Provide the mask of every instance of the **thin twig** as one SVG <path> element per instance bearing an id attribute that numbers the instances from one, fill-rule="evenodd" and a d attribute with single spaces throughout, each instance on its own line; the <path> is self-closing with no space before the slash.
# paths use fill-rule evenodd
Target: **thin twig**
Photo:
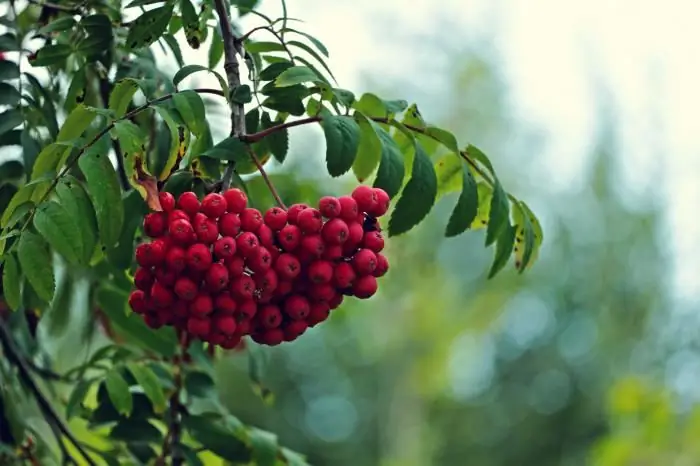
<path id="1" fill-rule="evenodd" d="M 274 198 L 279 206 L 280 207 L 286 210 L 286 207 L 273 184 L 269 178 L 261 163 L 250 145 L 246 145 L 249 154 Z"/>
<path id="2" fill-rule="evenodd" d="M 51 2 L 42 1 L 36 0 L 27 0 L 32 4 L 42 7 L 46 7 L 65 12 L 70 13 L 77 14 L 81 12 L 80 7 L 72 7 Z"/>
<path id="3" fill-rule="evenodd" d="M 238 40 L 242 42 L 248 39 L 253 33 L 261 30 L 265 30 L 273 34 L 282 46 L 285 51 L 289 57 L 290 61 L 293 66 L 295 63 L 294 56 L 288 46 L 282 35 L 269 26 L 259 26 L 252 29 L 242 36 L 242 37 Z"/>

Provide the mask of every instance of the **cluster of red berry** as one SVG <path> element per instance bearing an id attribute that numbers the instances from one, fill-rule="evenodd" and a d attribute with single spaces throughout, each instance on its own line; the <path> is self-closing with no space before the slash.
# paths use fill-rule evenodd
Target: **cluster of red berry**
<path id="1" fill-rule="evenodd" d="M 385 191 L 363 185 L 358 187 L 348 196 L 321 198 L 317 209 L 303 204 L 295 204 L 287 210 L 275 206 L 263 213 L 249 206 L 245 193 L 237 188 L 207 195 L 200 201 L 194 192 L 184 192 L 176 201 L 171 193 L 160 192 L 160 201 L 163 211 L 146 214 L 143 225 L 145 234 L 154 240 L 139 245 L 135 252 L 138 267 L 134 276 L 135 290 L 130 294 L 129 303 L 133 311 L 143 316 L 148 326 L 155 328 L 169 324 L 191 336 L 228 349 L 234 348 L 246 334 L 260 344 L 275 345 L 296 339 L 309 327 L 324 321 L 347 295 L 366 300 L 377 291 L 377 279 L 387 272 L 389 265 L 382 251 L 385 243 L 376 218 L 386 214 L 390 200 Z"/>

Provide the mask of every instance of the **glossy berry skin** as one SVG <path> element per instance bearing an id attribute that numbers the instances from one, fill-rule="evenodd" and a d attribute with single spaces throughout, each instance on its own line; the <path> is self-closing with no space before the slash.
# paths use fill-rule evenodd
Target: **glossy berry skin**
<path id="1" fill-rule="evenodd" d="M 236 314 L 238 317 L 238 321 L 239 323 L 244 320 L 250 320 L 254 318 L 258 310 L 257 303 L 251 299 L 240 301 L 238 303 L 238 310 Z M 240 331 L 240 325 L 239 328 Z"/>
<path id="2" fill-rule="evenodd" d="M 166 266 L 171 270 L 177 273 L 184 271 L 186 267 L 186 252 L 182 247 L 173 246 L 167 251 L 165 261 Z"/>
<path id="3" fill-rule="evenodd" d="M 258 237 L 260 245 L 266 247 L 271 251 L 277 249 L 274 238 L 275 234 L 271 228 L 265 224 L 261 224 L 256 233 Z"/>
<path id="4" fill-rule="evenodd" d="M 247 262 L 248 267 L 255 273 L 262 273 L 268 270 L 272 265 L 272 257 L 268 249 L 262 246 L 260 246 L 251 254 Z"/>
<path id="5" fill-rule="evenodd" d="M 347 242 L 353 245 L 358 246 L 360 245 L 364 237 L 365 232 L 361 223 L 355 222 L 351 222 L 353 223 L 348 224 L 348 235 Z"/>
<path id="6" fill-rule="evenodd" d="M 329 317 L 330 313 L 330 308 L 327 302 L 316 302 L 311 304 L 309 313 L 306 319 L 307 324 L 312 327 L 324 321 Z"/>
<path id="7" fill-rule="evenodd" d="M 210 193 L 205 196 L 202 201 L 200 210 L 208 217 L 212 219 L 217 219 L 224 214 L 227 210 L 227 202 L 225 198 L 221 194 L 215 193 Z"/>
<path id="8" fill-rule="evenodd" d="M 252 299 L 254 294 L 255 288 L 255 282 L 249 275 L 243 275 L 231 281 L 231 285 L 230 290 L 233 296 L 237 297 L 244 300 Z"/>
<path id="9" fill-rule="evenodd" d="M 221 263 L 213 263 L 207 271 L 205 277 L 205 282 L 209 291 L 214 292 L 218 292 L 224 290 L 229 283 L 229 274 L 226 266 Z"/>
<path id="10" fill-rule="evenodd" d="M 187 266 L 193 270 L 197 271 L 206 272 L 213 263 L 213 259 L 209 249 L 205 244 L 197 243 L 188 248 L 186 255 Z"/>
<path id="11" fill-rule="evenodd" d="M 149 307 L 146 298 L 146 294 L 141 290 L 136 290 L 131 292 L 128 299 L 128 303 L 131 308 L 135 313 L 139 314 L 143 314 L 147 312 Z"/>
<path id="12" fill-rule="evenodd" d="M 364 276 L 358 277 L 352 287 L 352 291 L 355 296 L 360 299 L 368 299 L 376 293 L 378 287 L 376 278 L 371 275 L 366 275 Z"/>
<path id="13" fill-rule="evenodd" d="M 308 205 L 301 203 L 295 204 L 289 207 L 287 211 L 287 222 L 290 224 L 296 225 L 297 223 L 299 213 L 309 207 Z"/>
<path id="14" fill-rule="evenodd" d="M 318 284 L 314 284 L 309 287 L 308 292 L 309 297 L 314 300 L 327 302 L 331 300 L 335 295 L 336 291 L 335 287 L 328 283 L 322 283 Z"/>
<path id="15" fill-rule="evenodd" d="M 223 197 L 225 198 L 227 205 L 227 211 L 234 213 L 241 213 L 247 206 L 248 199 L 246 194 L 241 190 L 237 188 L 231 188 L 224 192 Z"/>
<path id="16" fill-rule="evenodd" d="M 223 236 L 235 237 L 241 230 L 241 220 L 239 215 L 235 213 L 226 213 L 219 218 L 218 225 L 219 233 Z"/>
<path id="17" fill-rule="evenodd" d="M 184 301 L 188 302 L 194 300 L 199 292 L 198 285 L 188 277 L 181 277 L 176 280 L 174 287 L 174 291 L 178 298 Z"/>
<path id="18" fill-rule="evenodd" d="M 372 274 L 373 276 L 378 277 L 382 277 L 388 272 L 389 268 L 389 264 L 387 258 L 381 253 L 376 254 L 377 260 L 377 265 L 375 269 Z"/>
<path id="19" fill-rule="evenodd" d="M 250 232 L 245 232 L 236 238 L 236 246 L 239 254 L 246 258 L 250 257 L 256 249 L 260 247 L 258 238 L 254 233 Z"/>
<path id="20" fill-rule="evenodd" d="M 333 218 L 324 224 L 322 230 L 322 236 L 324 241 L 332 245 L 341 245 L 348 240 L 350 233 L 349 228 L 346 222 L 339 218 Z"/>
<path id="21" fill-rule="evenodd" d="M 218 239 L 214 244 L 213 251 L 214 249 L 214 255 L 217 259 L 227 261 L 234 257 L 236 250 L 237 246 L 235 240 L 229 236 L 225 236 Z"/>
<path id="22" fill-rule="evenodd" d="M 157 252 L 154 252 L 152 245 L 149 243 L 145 243 L 136 247 L 135 254 L 136 260 L 139 266 L 146 268 L 157 265 Z"/>
<path id="23" fill-rule="evenodd" d="M 323 225 L 323 219 L 319 210 L 312 208 L 308 208 L 299 212 L 296 222 L 303 234 L 308 235 L 319 233 Z"/>
<path id="24" fill-rule="evenodd" d="M 146 235 L 152 238 L 157 238 L 162 236 L 168 231 L 168 222 L 167 215 L 163 212 L 154 212 L 146 215 L 143 224 L 144 231 Z"/>
<path id="25" fill-rule="evenodd" d="M 341 262 L 335 266 L 333 273 L 333 282 L 337 288 L 342 289 L 351 287 L 356 277 L 355 269 L 349 263 L 345 262 Z"/>
<path id="26" fill-rule="evenodd" d="M 283 330 L 284 334 L 284 341 L 290 342 L 295 340 L 304 333 L 307 329 L 309 325 L 305 321 L 301 320 L 297 320 L 289 323 Z"/>
<path id="27" fill-rule="evenodd" d="M 325 250 L 325 244 L 322 237 L 318 234 L 314 234 L 316 235 L 304 236 L 301 241 L 301 248 L 302 252 L 307 254 L 309 258 L 320 258 Z M 303 258 L 303 255 L 300 257 Z"/>
<path id="28" fill-rule="evenodd" d="M 291 280 L 295 279 L 301 271 L 301 265 L 297 256 L 289 253 L 282 253 L 277 259 L 274 266 L 275 270 L 282 279 Z"/>
<path id="29" fill-rule="evenodd" d="M 376 201 L 376 205 L 372 209 L 367 212 L 374 217 L 380 217 L 386 214 L 389 208 L 391 199 L 387 193 L 383 189 L 379 188 L 373 188 L 375 196 Z"/>
<path id="30" fill-rule="evenodd" d="M 380 232 L 376 231 L 365 232 L 360 247 L 365 248 L 377 253 L 381 252 L 383 249 L 385 244 L 383 236 Z"/>
<path id="31" fill-rule="evenodd" d="M 190 220 L 190 216 L 184 211 L 180 209 L 176 209 L 168 213 L 168 223 L 170 224 L 174 222 L 176 220 L 185 220 L 189 222 Z"/>
<path id="32" fill-rule="evenodd" d="M 191 334 L 199 337 L 203 337 L 209 334 L 211 330 L 211 323 L 209 319 L 203 318 L 198 318 L 193 316 L 187 320 L 187 331 Z"/>
<path id="33" fill-rule="evenodd" d="M 168 213 L 174 210 L 176 205 L 176 201 L 174 197 L 171 193 L 163 191 L 164 192 L 159 192 L 159 196 L 158 194 L 160 205 L 164 212 Z"/>
<path id="34" fill-rule="evenodd" d="M 211 296 L 200 292 L 190 304 L 189 310 L 192 316 L 198 317 L 202 317 L 207 316 L 213 312 L 213 302 Z"/>
<path id="35" fill-rule="evenodd" d="M 353 197 L 349 196 L 342 196 L 338 198 L 338 200 L 341 206 L 340 218 L 348 222 L 356 220 L 357 216 L 359 212 L 357 203 Z"/>
<path id="36" fill-rule="evenodd" d="M 227 293 L 220 293 L 214 300 L 214 308 L 219 314 L 228 315 L 232 315 L 236 312 L 237 306 L 237 302 Z"/>
<path id="37" fill-rule="evenodd" d="M 308 315 L 310 311 L 310 304 L 307 298 L 303 296 L 299 295 L 291 295 L 285 300 L 284 305 L 284 311 L 286 315 L 295 320 L 300 320 L 305 319 Z"/>
<path id="38" fill-rule="evenodd" d="M 200 208 L 200 204 L 199 200 L 197 196 L 194 192 L 188 191 L 190 192 L 185 192 L 180 195 L 177 201 L 177 206 L 186 213 L 190 216 L 194 216 L 198 212 Z"/>
<path id="39" fill-rule="evenodd" d="M 170 223 L 169 228 L 169 235 L 177 242 L 181 244 L 187 244 L 191 243 L 196 236 L 193 228 L 191 224 L 188 220 L 182 219 L 176 219 Z"/>
<path id="40" fill-rule="evenodd" d="M 316 260 L 309 265 L 308 270 L 308 277 L 312 283 L 326 283 L 330 282 L 333 278 L 334 274 L 334 268 L 332 263 L 328 261 L 320 260 Z"/>
<path id="41" fill-rule="evenodd" d="M 280 329 L 276 328 L 274 329 L 270 329 L 264 332 L 259 338 L 260 343 L 270 346 L 276 346 L 280 344 L 284 341 L 284 332 Z"/>
<path id="42" fill-rule="evenodd" d="M 340 202 L 337 198 L 330 196 L 324 196 L 319 201 L 319 210 L 323 217 L 329 218 L 334 218 L 339 216 L 341 212 L 341 206 Z"/>
<path id="43" fill-rule="evenodd" d="M 237 326 L 235 320 L 232 316 L 222 315 L 213 318 L 213 328 L 223 334 L 229 336 L 234 335 L 236 331 Z"/>
<path id="44" fill-rule="evenodd" d="M 324 252 L 322 256 L 323 259 L 331 261 L 335 261 L 340 260 L 343 256 L 343 247 L 340 245 L 326 244 Z"/>
<path id="45" fill-rule="evenodd" d="M 295 225 L 287 225 L 279 231 L 277 237 L 281 247 L 284 251 L 291 252 L 295 250 L 299 245 L 301 241 L 301 232 L 299 228 Z"/>
<path id="46" fill-rule="evenodd" d="M 156 280 L 167 287 L 172 287 L 179 275 L 176 272 L 165 267 L 158 267 L 155 272 Z"/>
<path id="47" fill-rule="evenodd" d="M 217 222 L 209 218 L 202 219 L 204 220 L 196 222 L 194 227 L 198 242 L 205 244 L 212 244 L 217 240 L 219 236 L 219 232 Z"/>
<path id="48" fill-rule="evenodd" d="M 137 289 L 144 291 L 149 291 L 153 283 L 155 278 L 151 271 L 147 268 L 140 267 L 135 271 L 134 276 L 134 284 Z"/>
<path id="49" fill-rule="evenodd" d="M 354 189 L 351 195 L 353 199 L 357 202 L 358 207 L 358 211 L 363 212 L 369 212 L 375 208 L 377 203 L 376 195 L 374 190 L 371 186 L 361 185 Z"/>
<path id="50" fill-rule="evenodd" d="M 228 268 L 229 274 L 230 279 L 236 278 L 242 276 L 244 272 L 245 268 L 245 261 L 241 256 L 235 255 L 226 263 Z"/>
<path id="51" fill-rule="evenodd" d="M 376 268 L 377 262 L 376 254 L 372 251 L 368 249 L 360 249 L 353 257 L 351 262 L 353 267 L 359 276 L 372 274 Z"/>
<path id="52" fill-rule="evenodd" d="M 276 290 L 279 282 L 277 274 L 273 269 L 269 269 L 261 273 L 254 274 L 253 278 L 256 284 L 257 289 L 264 293 L 271 293 Z"/>
<path id="53" fill-rule="evenodd" d="M 259 228 L 263 223 L 263 219 L 262 215 L 258 209 L 252 208 L 247 208 L 240 214 L 241 224 L 241 230 L 248 232 L 257 232 Z"/>
<path id="54" fill-rule="evenodd" d="M 152 286 L 150 291 L 150 295 L 151 299 L 156 307 L 164 308 L 169 306 L 173 303 L 174 299 L 174 295 L 168 288 L 156 281 Z"/>
<path id="55" fill-rule="evenodd" d="M 264 223 L 273 231 L 278 231 L 282 229 L 287 223 L 287 212 L 283 209 L 279 207 L 272 207 L 265 212 L 264 219 Z"/>
<path id="56" fill-rule="evenodd" d="M 281 312 L 278 306 L 268 304 L 260 308 L 257 314 L 256 318 L 259 322 L 264 328 L 269 329 L 277 328 L 282 322 L 283 317 Z"/>

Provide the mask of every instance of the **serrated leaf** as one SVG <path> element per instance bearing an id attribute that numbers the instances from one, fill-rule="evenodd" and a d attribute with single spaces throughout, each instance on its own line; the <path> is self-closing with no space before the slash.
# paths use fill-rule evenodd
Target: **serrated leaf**
<path id="1" fill-rule="evenodd" d="M 493 194 L 490 210 L 486 238 L 486 246 L 491 245 L 501 234 L 509 222 L 510 207 L 508 197 L 499 180 L 496 178 L 494 179 Z"/>
<path id="2" fill-rule="evenodd" d="M 127 46 L 132 49 L 142 48 L 148 46 L 157 41 L 160 37 L 165 32 L 173 12 L 173 4 L 166 4 L 166 5 L 149 10 L 145 12 L 131 24 L 126 41 Z"/>
<path id="3" fill-rule="evenodd" d="M 454 159 L 460 162 L 462 185 L 461 192 L 456 205 L 449 219 L 445 232 L 445 237 L 451 237 L 456 236 L 462 233 L 472 225 L 478 213 L 479 200 L 477 184 L 468 166 L 461 162 L 456 154 L 448 154 Z"/>
<path id="4" fill-rule="evenodd" d="M 260 112 L 258 108 L 254 108 L 247 112 L 245 116 L 245 120 L 246 134 L 252 134 L 258 131 L 259 126 L 260 122 Z"/>
<path id="5" fill-rule="evenodd" d="M 33 207 L 33 203 L 29 202 L 34 191 L 34 186 L 24 185 L 14 194 L 9 203 L 5 208 L 0 219 L 0 224 L 3 229 L 10 227 Z M 26 210 L 18 215 L 17 211 L 19 211 L 21 205 L 25 205 L 30 204 Z"/>
<path id="6" fill-rule="evenodd" d="M 97 114 L 83 104 L 77 106 L 68 116 L 61 127 L 61 128 L 56 139 L 57 142 L 67 142 L 80 137 L 95 119 L 96 115 Z"/>
<path id="7" fill-rule="evenodd" d="M 52 248 L 67 260 L 70 264 L 77 264 L 81 263 L 84 256 L 82 240 L 82 236 L 73 218 L 64 207 L 54 201 L 41 203 L 37 208 L 33 219 L 36 230 L 42 235 Z"/>
<path id="8" fill-rule="evenodd" d="M 311 35 L 301 31 L 295 29 L 289 28 L 283 28 L 280 32 L 289 32 L 298 34 L 303 36 L 307 38 L 324 56 L 329 57 L 329 53 L 325 45 L 320 41 Z"/>
<path id="9" fill-rule="evenodd" d="M 20 77 L 20 71 L 19 66 L 15 62 L 7 60 L 0 60 L 0 80 L 7 80 L 16 79 Z"/>
<path id="10" fill-rule="evenodd" d="M 372 120 L 368 120 L 372 126 L 377 135 L 382 147 L 381 160 L 375 181 L 374 186 L 384 189 L 392 199 L 401 189 L 405 175 L 404 161 L 400 149 L 388 131 Z"/>
<path id="11" fill-rule="evenodd" d="M 141 224 L 143 216 L 149 211 L 144 201 L 145 196 L 139 190 L 133 190 L 124 194 L 123 199 L 123 211 L 130 213 L 125 218 L 120 235 L 117 247 L 107 250 L 107 256 L 110 262 L 116 267 L 123 269 L 128 268 L 133 261 L 134 243 L 134 239 L 135 233 Z"/>
<path id="12" fill-rule="evenodd" d="M 156 167 L 160 171 L 156 171 L 158 180 L 165 180 L 173 170 L 177 168 L 185 155 L 190 141 L 191 136 L 181 115 L 176 108 L 170 108 L 164 104 L 154 107 L 169 128 L 171 135 L 169 155 L 165 163 L 162 167 Z"/>
<path id="13" fill-rule="evenodd" d="M 191 64 L 183 67 L 179 70 L 176 73 L 173 77 L 173 85 L 177 87 L 186 77 L 197 72 L 204 71 L 211 71 L 206 67 L 201 65 Z"/>
<path id="14" fill-rule="evenodd" d="M 261 71 L 258 78 L 262 81 L 271 81 L 275 79 L 283 72 L 293 66 L 291 62 L 287 61 L 283 61 L 281 62 L 273 63 Z"/>
<path id="15" fill-rule="evenodd" d="M 48 45 L 38 50 L 35 57 L 29 59 L 30 64 L 35 67 L 40 67 L 60 64 L 64 63 L 73 52 L 73 48 L 71 46 L 63 44 L 56 44 L 52 45 Z"/>
<path id="16" fill-rule="evenodd" d="M 120 118 L 124 116 L 129 105 L 134 95 L 139 88 L 139 84 L 136 80 L 129 78 L 124 78 L 117 82 L 112 91 L 109 98 L 109 109 L 113 110 L 116 118 Z"/>
<path id="17" fill-rule="evenodd" d="M 460 158 L 453 153 L 448 153 L 439 158 L 435 165 L 435 169 L 438 181 L 438 198 L 439 198 L 449 193 L 460 190 L 463 185 L 463 163 Z"/>
<path id="18" fill-rule="evenodd" d="M 21 278 L 19 266 L 13 254 L 7 254 L 5 257 L 2 281 L 4 298 L 9 307 L 14 311 L 18 310 L 21 303 Z"/>
<path id="19" fill-rule="evenodd" d="M 335 81 L 337 81 L 331 70 L 320 55 L 314 50 L 307 45 L 301 42 L 292 40 L 287 42 L 287 45 L 299 48 L 305 51 L 321 64 L 331 77 Z"/>
<path id="20" fill-rule="evenodd" d="M 521 274 L 531 261 L 535 246 L 535 235 L 534 228 L 529 216 L 525 211 L 520 201 L 513 203 L 513 219 L 516 229 L 515 242 L 514 251 L 516 255 L 516 267 Z"/>
<path id="21" fill-rule="evenodd" d="M 489 279 L 493 278 L 507 263 L 513 249 L 516 228 L 507 221 L 506 225 L 502 230 L 497 240 L 494 261 L 488 275 Z"/>
<path id="22" fill-rule="evenodd" d="M 18 257 L 21 268 L 29 283 L 40 298 L 49 303 L 54 294 L 55 284 L 54 274 L 51 255 L 47 244 L 42 237 L 29 231 L 26 231 L 21 234 L 18 245 Z"/>
<path id="23" fill-rule="evenodd" d="M 56 192 L 61 204 L 75 222 L 80 234 L 83 249 L 82 264 L 88 264 L 93 255 L 97 240 L 97 224 L 94 210 L 87 193 L 80 182 L 76 179 L 70 176 L 65 176 L 56 187 Z"/>
<path id="24" fill-rule="evenodd" d="M 20 110 L 16 109 L 11 109 L 0 113 L 0 134 L 2 134 L 13 129 L 23 123 L 23 119 L 22 114 Z"/>
<path id="25" fill-rule="evenodd" d="M 425 134 L 430 137 L 438 141 L 450 150 L 455 152 L 459 152 L 459 149 L 456 137 L 448 131 L 434 126 L 430 126 L 425 129 Z"/>
<path id="26" fill-rule="evenodd" d="M 321 81 L 320 77 L 311 69 L 306 66 L 292 66 L 281 73 L 274 81 L 277 87 L 287 87 L 305 83 L 308 82 L 317 82 Z"/>
<path id="27" fill-rule="evenodd" d="M 115 246 L 119 238 L 124 219 L 124 212 L 121 200 L 121 191 L 116 172 L 107 155 L 94 151 L 88 150 L 79 160 L 79 166 L 86 179 L 87 189 L 95 211 L 100 239 L 104 246 L 111 248 Z"/>
<path id="28" fill-rule="evenodd" d="M 202 134 L 205 130 L 207 123 L 204 104 L 199 94 L 191 90 L 177 92 L 173 97 L 173 101 L 178 111 L 191 131 L 196 135 Z"/>
<path id="29" fill-rule="evenodd" d="M 194 416 L 186 416 L 183 420 L 183 426 L 197 442 L 201 443 L 203 447 L 224 459 L 235 462 L 242 463 L 248 463 L 251 459 L 251 451 L 243 441 L 236 437 L 235 433 L 223 426 L 221 422 L 216 417 Z"/>
<path id="30" fill-rule="evenodd" d="M 69 420 L 73 417 L 78 414 L 78 410 L 81 406 L 94 381 L 93 379 L 80 379 L 73 389 L 66 405 L 66 419 Z"/>
<path id="31" fill-rule="evenodd" d="M 4 82 L 0 82 L 0 105 L 14 106 L 21 100 L 21 95 L 17 89 L 13 85 Z"/>
<path id="32" fill-rule="evenodd" d="M 47 176 L 52 176 L 59 170 L 59 164 L 67 158 L 73 148 L 71 145 L 58 142 L 53 142 L 43 148 L 36 158 L 32 171 L 31 180 L 37 180 Z M 38 201 L 45 193 L 45 189 L 37 189 L 33 195 L 33 199 Z"/>
<path id="33" fill-rule="evenodd" d="M 482 164 L 487 167 L 487 168 L 492 175 L 495 176 L 495 171 L 491 162 L 489 158 L 478 148 L 470 144 L 465 151 L 468 156 L 474 159 Z"/>
<path id="34" fill-rule="evenodd" d="M 237 137 L 228 137 L 200 155 L 203 157 L 208 157 L 226 161 L 237 161 L 240 159 L 249 157 L 247 152 L 245 143 L 241 142 Z"/>
<path id="35" fill-rule="evenodd" d="M 107 373 L 105 380 L 105 386 L 110 400 L 117 412 L 125 416 L 129 416 L 133 408 L 133 401 L 129 386 L 121 374 L 118 369 L 113 369 Z"/>
<path id="36" fill-rule="evenodd" d="M 141 387 L 146 395 L 152 403 L 154 408 L 154 411 L 159 414 L 165 411 L 167 403 L 162 387 L 157 377 L 151 369 L 143 365 L 131 362 L 127 364 L 128 369 L 133 375 L 137 382 Z"/>
<path id="37" fill-rule="evenodd" d="M 351 169 L 356 156 L 359 143 L 360 129 L 355 119 L 349 116 L 340 116 L 331 115 L 323 117 L 321 124 L 324 131 L 326 142 L 326 164 L 328 172 L 331 176 L 336 177 L 340 176 Z"/>
<path id="38" fill-rule="evenodd" d="M 275 158 L 280 164 L 284 162 L 289 148 L 289 137 L 287 128 L 283 128 L 268 135 L 264 140 L 265 143 L 272 153 Z M 261 116 L 261 122 L 262 130 L 268 129 L 276 125 L 276 123 L 272 121 L 268 113 L 264 111 Z"/>
<path id="39" fill-rule="evenodd" d="M 437 194 L 437 177 L 432 163 L 422 147 L 418 142 L 414 140 L 414 154 L 411 177 L 404 188 L 392 214 L 389 224 L 389 236 L 395 236 L 407 232 L 423 220 L 428 214 L 435 202 Z"/>
<path id="40" fill-rule="evenodd" d="M 177 63 L 179 67 L 185 67 L 184 60 L 180 46 L 177 40 L 173 34 L 163 34 L 162 38 L 168 46 L 173 54 Z"/>
<path id="41" fill-rule="evenodd" d="M 54 32 L 61 32 L 72 29 L 76 23 L 75 19 L 71 16 L 64 16 L 57 19 L 40 28 L 36 32 L 37 35 L 45 35 Z"/>
<path id="42" fill-rule="evenodd" d="M 361 112 L 355 112 L 354 117 L 358 124 L 360 131 L 360 140 L 358 146 L 356 157 L 353 163 L 352 170 L 359 182 L 363 182 L 372 174 L 379 164 L 382 156 L 382 144 L 380 139 L 370 121 Z"/>

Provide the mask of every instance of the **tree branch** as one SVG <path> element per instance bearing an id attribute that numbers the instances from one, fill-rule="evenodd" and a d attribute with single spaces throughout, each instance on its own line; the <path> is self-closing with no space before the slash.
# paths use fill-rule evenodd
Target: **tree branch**
<path id="1" fill-rule="evenodd" d="M 254 152 L 250 145 L 246 145 L 249 154 L 269 189 L 271 193 L 280 207 L 286 210 L 286 207 L 273 184 L 269 178 L 261 163 Z"/>

